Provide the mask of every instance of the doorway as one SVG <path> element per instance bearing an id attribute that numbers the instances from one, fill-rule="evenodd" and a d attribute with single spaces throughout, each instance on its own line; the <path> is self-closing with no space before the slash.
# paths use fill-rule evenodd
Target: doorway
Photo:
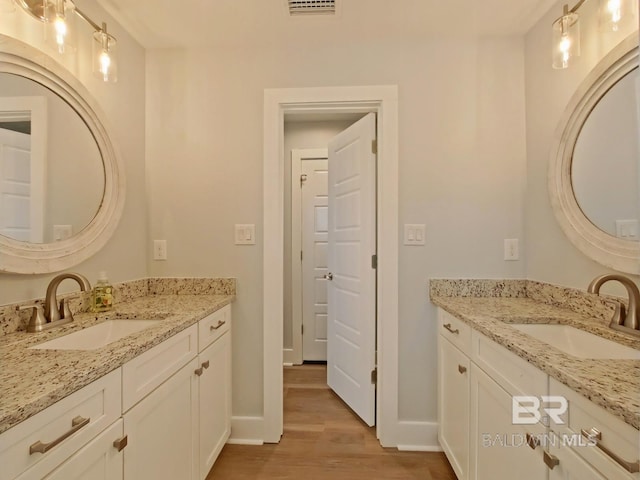
<path id="1" fill-rule="evenodd" d="M 376 393 L 377 410 L 376 428 L 377 436 L 383 446 L 397 446 L 395 433 L 398 427 L 398 384 L 397 379 L 398 357 L 398 234 L 398 165 L 397 86 L 371 86 L 367 87 L 339 87 L 265 90 L 264 107 L 264 253 L 263 257 L 264 357 L 264 415 L 262 425 L 262 441 L 272 443 L 278 443 L 283 430 L 282 408 L 283 322 L 284 198 L 284 115 L 301 115 L 313 113 L 376 113 L 378 120 L 378 163 L 377 194 L 378 213 L 377 234 L 378 244 L 377 323 L 378 383 Z"/>

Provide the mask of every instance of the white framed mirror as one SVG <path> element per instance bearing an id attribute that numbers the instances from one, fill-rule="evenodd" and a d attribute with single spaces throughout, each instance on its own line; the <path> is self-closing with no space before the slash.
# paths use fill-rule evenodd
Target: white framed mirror
<path id="1" fill-rule="evenodd" d="M 0 271 L 25 274 L 47 273 L 67 269 L 87 259 L 103 247 L 116 228 L 124 207 L 125 183 L 122 161 L 109 135 L 103 114 L 84 86 L 67 71 L 44 53 L 12 38 L 0 35 Z"/>
<path id="2" fill-rule="evenodd" d="M 588 257 L 603 265 L 625 273 L 640 274 L 640 142 L 638 129 L 640 114 L 640 82 L 638 74 L 638 44 L 636 32 L 618 45 L 593 69 L 572 97 L 557 128 L 548 171 L 548 184 L 552 208 L 557 219 L 564 232 L 573 244 Z"/>

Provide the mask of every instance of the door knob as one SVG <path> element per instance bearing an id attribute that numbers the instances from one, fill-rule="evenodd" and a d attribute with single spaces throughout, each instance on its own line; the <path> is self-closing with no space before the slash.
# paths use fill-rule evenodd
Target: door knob
<path id="1" fill-rule="evenodd" d="M 333 279 L 333 275 L 330 271 L 329 273 L 324 275 L 324 278 L 327 280 L 332 281 Z"/>

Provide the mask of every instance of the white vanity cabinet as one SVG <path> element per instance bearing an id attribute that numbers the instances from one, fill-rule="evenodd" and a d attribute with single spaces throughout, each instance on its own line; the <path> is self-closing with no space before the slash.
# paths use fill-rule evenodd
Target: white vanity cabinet
<path id="1" fill-rule="evenodd" d="M 112 444 L 123 436 L 117 427 L 111 428 L 121 415 L 121 371 L 117 369 L 56 403 L 0 435 L 0 479 L 39 480 L 43 478 L 61 478 L 56 470 L 59 466 L 64 472 L 71 468 L 77 468 L 78 458 L 84 455 L 79 450 L 88 444 L 92 445 L 91 455 L 95 458 L 104 457 L 116 462 L 122 462 L 122 453 Z M 109 479 L 119 479 L 123 474 L 118 475 L 111 470 Z M 100 441 L 94 438 L 104 431 L 104 440 Z M 60 467 L 66 462 L 77 466 L 69 467 Z M 71 475 L 65 478 L 75 478 Z"/>
<path id="2" fill-rule="evenodd" d="M 139 480 L 171 480 L 176 479 L 197 480 L 197 469 L 194 455 L 197 445 L 198 423 L 198 381 L 194 372 L 198 365 L 197 355 L 198 335 L 197 326 L 194 325 L 123 365 L 124 428 L 128 436 L 128 445 L 124 452 L 124 478 Z"/>
<path id="3" fill-rule="evenodd" d="M 441 311 L 439 317 L 438 362 L 438 418 L 440 427 L 438 433 L 439 441 L 444 450 L 455 473 L 459 480 L 467 480 L 469 469 L 469 425 L 470 403 L 470 361 L 467 353 L 470 347 L 470 337 L 471 331 L 469 326 Z"/>
<path id="4" fill-rule="evenodd" d="M 588 479 L 627 480 L 640 480 L 640 433 L 634 428 L 554 379 L 550 379 L 550 394 L 567 398 L 568 410 L 562 417 L 563 422 L 559 424 L 551 423 L 550 428 L 553 432 L 556 442 L 549 450 L 553 463 L 557 463 L 550 471 L 550 480 Z M 596 434 L 590 439 L 585 435 Z"/>
<path id="5" fill-rule="evenodd" d="M 231 336 L 230 329 L 231 311 L 229 305 L 200 321 L 199 328 L 199 338 L 200 352 L 198 357 L 199 395 L 198 407 L 199 411 L 199 443 L 198 458 L 199 480 L 204 480 L 211 469 L 220 452 L 228 439 L 231 431 Z"/>
<path id="6" fill-rule="evenodd" d="M 203 480 L 207 475 L 230 434 L 231 410 L 231 306 L 225 306 L 186 330 L 174 336 L 123 366 L 123 396 L 125 408 L 131 406 L 123 415 L 125 431 L 129 438 L 124 460 L 124 478 L 136 480 Z"/>
<path id="7" fill-rule="evenodd" d="M 473 330 L 466 324 L 440 309 L 438 346 L 439 354 L 439 441 L 459 480 L 476 480 L 517 478 L 521 480 L 542 480 L 547 478 L 547 468 L 543 462 L 543 448 L 535 443 L 545 432 L 545 427 L 539 423 L 532 425 L 514 425 L 512 417 L 512 395 L 547 395 L 547 376 L 498 344 Z"/>

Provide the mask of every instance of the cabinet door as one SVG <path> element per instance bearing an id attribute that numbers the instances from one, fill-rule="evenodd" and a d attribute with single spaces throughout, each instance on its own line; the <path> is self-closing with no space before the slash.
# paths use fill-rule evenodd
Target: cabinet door
<path id="1" fill-rule="evenodd" d="M 123 452 L 114 446 L 114 441 L 123 437 L 123 420 L 119 420 L 72 456 L 63 464 L 50 474 L 46 476 L 43 480 L 123 480 Z"/>
<path id="2" fill-rule="evenodd" d="M 197 467 L 196 454 L 197 438 L 198 376 L 194 373 L 198 365 L 198 359 L 194 358 L 190 362 L 157 388 L 123 416 L 125 430 L 128 436 L 128 445 L 124 452 L 124 477 L 129 480 L 197 480 Z"/>
<path id="3" fill-rule="evenodd" d="M 541 424 L 529 425 L 514 425 L 512 418 L 512 396 L 474 364 L 472 364 L 471 377 L 471 463 L 473 467 L 469 478 L 473 480 L 498 479 L 542 480 L 547 478 L 547 470 L 543 458 L 543 447 L 535 444 L 534 439 L 544 445 L 546 437 L 545 429 Z M 527 439 L 532 439 L 529 446 Z"/>
<path id="4" fill-rule="evenodd" d="M 552 435 L 549 447 L 549 455 L 558 463 L 549 470 L 549 480 L 606 480 L 608 477 L 603 476 L 582 458 L 573 451 L 570 447 L 561 445 L 559 437 Z"/>
<path id="5" fill-rule="evenodd" d="M 199 454 L 200 480 L 205 479 L 228 438 L 231 430 L 231 335 L 228 331 L 200 354 L 200 364 L 203 369 L 200 377 L 199 394 Z"/>
<path id="6" fill-rule="evenodd" d="M 440 336 L 438 341 L 439 359 L 438 373 L 439 381 L 438 407 L 439 427 L 439 441 L 458 479 L 463 480 L 468 479 L 469 453 L 469 373 L 470 359 L 446 339 Z"/>

